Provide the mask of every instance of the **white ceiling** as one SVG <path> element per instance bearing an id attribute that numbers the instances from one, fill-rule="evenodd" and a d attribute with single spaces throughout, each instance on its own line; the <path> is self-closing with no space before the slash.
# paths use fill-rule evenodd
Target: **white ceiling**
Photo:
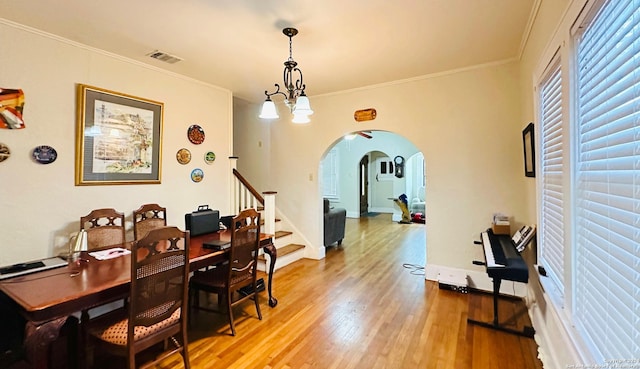
<path id="1" fill-rule="evenodd" d="M 264 100 L 264 90 L 273 90 L 275 82 L 282 85 L 283 62 L 288 58 L 288 39 L 282 32 L 283 27 L 296 27 L 300 33 L 293 38 L 293 56 L 302 71 L 309 96 L 323 94 L 452 70 L 519 57 L 535 9 L 540 0 L 220 0 L 24 0 L 20 1 L 0 0 L 0 17 L 87 45 L 149 64 L 229 89 L 238 97 L 255 102 Z M 185 59 L 172 65 L 145 56 L 155 50 L 160 50 Z"/>

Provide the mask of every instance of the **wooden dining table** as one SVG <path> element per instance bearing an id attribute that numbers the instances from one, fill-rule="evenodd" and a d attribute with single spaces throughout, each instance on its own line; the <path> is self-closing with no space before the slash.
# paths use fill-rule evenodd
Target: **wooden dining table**
<path id="1" fill-rule="evenodd" d="M 27 359 L 34 368 L 48 368 L 48 346 L 59 337 L 61 328 L 70 317 L 79 312 L 127 297 L 129 293 L 131 260 L 130 253 L 106 260 L 97 260 L 87 252 L 83 252 L 78 260 L 62 267 L 20 276 L 0 281 L 0 292 L 2 292 L 26 320 L 24 336 L 24 347 Z M 202 247 L 205 242 L 215 240 L 231 240 L 231 231 L 220 232 L 190 237 L 189 258 L 189 269 L 193 271 L 223 262 L 227 258 L 226 252 Z M 273 269 L 277 256 L 271 235 L 261 233 L 260 244 L 266 254 L 271 257 L 268 275 L 268 285 L 269 305 L 274 308 L 278 302 L 271 294 Z M 119 245 L 110 246 L 130 249 L 132 241 Z"/>

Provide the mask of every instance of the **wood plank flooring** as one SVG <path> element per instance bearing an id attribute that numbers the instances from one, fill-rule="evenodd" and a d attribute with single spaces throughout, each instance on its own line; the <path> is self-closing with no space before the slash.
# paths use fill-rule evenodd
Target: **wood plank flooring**
<path id="1" fill-rule="evenodd" d="M 388 214 L 380 214 L 374 217 L 347 220 L 347 234 L 342 246 L 329 248 L 323 260 L 303 260 L 278 270 L 274 277 L 274 294 L 280 303 L 274 308 L 269 308 L 265 292 L 261 300 L 263 319 L 258 321 L 253 303 L 249 302 L 235 310 L 237 336 L 231 337 L 225 316 L 202 311 L 192 316 L 189 348 L 192 368 L 304 369 L 309 368 L 331 369 L 434 368 L 486 369 L 491 368 L 543 368 L 537 357 L 537 346 L 534 340 L 467 324 L 467 317 L 490 321 L 492 317 L 492 295 L 473 293 L 467 294 L 439 289 L 437 283 L 424 280 L 422 270 L 411 265 L 423 266 L 425 262 L 425 233 L 423 225 L 415 224 L 403 225 L 392 222 Z M 522 301 L 500 300 L 501 319 L 515 329 L 530 323 Z M 180 358 L 174 355 L 155 367 L 166 369 L 183 368 Z M 100 361 L 118 367 L 118 360 Z"/>

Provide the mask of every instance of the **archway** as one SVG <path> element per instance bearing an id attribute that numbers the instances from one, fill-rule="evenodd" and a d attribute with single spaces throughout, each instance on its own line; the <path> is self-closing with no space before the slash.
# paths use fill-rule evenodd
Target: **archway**
<path id="1" fill-rule="evenodd" d="M 366 206 L 366 212 L 379 213 L 391 213 L 393 222 L 401 221 L 402 211 L 392 200 L 403 194 L 407 197 L 409 208 L 416 199 L 424 201 L 426 188 L 424 161 L 423 155 L 413 143 L 397 133 L 384 131 L 366 131 L 361 135 L 356 132 L 339 138 L 328 147 L 320 161 L 318 174 L 321 197 L 329 198 L 331 206 L 346 208 L 348 218 L 359 218 L 365 211 L 362 205 L 362 195 L 366 192 L 369 197 Z M 361 173 L 363 169 L 363 160 L 368 163 L 365 176 Z M 402 166 L 402 170 L 397 171 L 396 159 Z M 427 208 L 423 205 L 423 214 Z"/>

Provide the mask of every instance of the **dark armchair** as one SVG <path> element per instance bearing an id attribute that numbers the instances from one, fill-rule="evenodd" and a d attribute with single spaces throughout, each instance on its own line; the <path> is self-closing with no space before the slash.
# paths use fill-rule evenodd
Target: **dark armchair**
<path id="1" fill-rule="evenodd" d="M 345 235 L 346 209 L 342 208 L 331 208 L 330 205 L 329 200 L 325 198 L 324 201 L 324 246 L 330 246 L 337 242 L 340 246 Z"/>

